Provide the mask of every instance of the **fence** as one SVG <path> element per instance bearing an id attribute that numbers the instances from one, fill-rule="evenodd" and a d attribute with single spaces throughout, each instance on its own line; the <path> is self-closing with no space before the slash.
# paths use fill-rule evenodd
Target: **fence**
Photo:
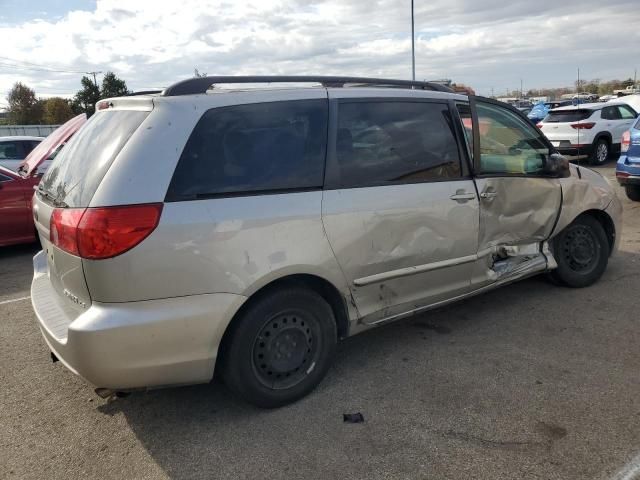
<path id="1" fill-rule="evenodd" d="M 5 136 L 39 136 L 44 137 L 48 135 L 61 125 L 0 125 L 0 137 Z"/>

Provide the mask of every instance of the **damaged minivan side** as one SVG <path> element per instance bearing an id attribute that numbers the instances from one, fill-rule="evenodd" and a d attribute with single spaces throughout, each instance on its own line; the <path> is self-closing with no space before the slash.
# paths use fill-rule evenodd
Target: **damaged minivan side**
<path id="1" fill-rule="evenodd" d="M 155 94 L 109 99 L 63 148 L 40 184 L 34 200 L 34 218 L 44 250 L 35 255 L 32 303 L 47 346 L 62 364 L 100 389 L 100 393 L 208 382 L 216 372 L 236 395 L 263 408 L 288 404 L 309 393 L 328 371 L 338 339 L 537 274 L 548 273 L 557 283 L 572 287 L 590 286 L 600 278 L 619 238 L 621 205 L 608 181 L 592 170 L 570 165 L 521 113 L 502 102 L 458 94 L 432 83 L 343 77 L 208 77 L 186 80 Z M 317 86 L 255 89 L 217 88 L 224 83 L 311 82 Z"/>

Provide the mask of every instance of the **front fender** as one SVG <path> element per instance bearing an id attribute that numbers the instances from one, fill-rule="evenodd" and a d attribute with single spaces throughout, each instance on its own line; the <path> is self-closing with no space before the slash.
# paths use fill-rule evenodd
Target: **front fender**
<path id="1" fill-rule="evenodd" d="M 557 223 L 552 232 L 551 237 L 555 236 L 571 223 L 582 213 L 591 210 L 597 210 L 607 213 L 614 222 L 616 237 L 619 237 L 621 208 L 614 189 L 611 185 L 602 175 L 588 168 L 571 165 L 571 175 L 560 180 L 563 195 L 561 210 Z M 616 208 L 609 208 L 613 201 L 617 204 Z"/>

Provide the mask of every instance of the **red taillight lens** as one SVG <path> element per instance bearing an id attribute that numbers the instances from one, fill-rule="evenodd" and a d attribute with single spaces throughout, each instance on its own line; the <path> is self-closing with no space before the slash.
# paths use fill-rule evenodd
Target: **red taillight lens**
<path id="1" fill-rule="evenodd" d="M 51 221 L 51 241 L 60 248 L 72 254 L 89 259 L 105 259 L 119 255 L 133 248 L 143 240 L 157 227 L 162 210 L 162 204 L 144 204 L 123 206 L 90 208 L 84 209 L 54 209 Z"/>
<path id="2" fill-rule="evenodd" d="M 626 178 L 630 176 L 631 175 L 627 172 L 619 171 L 616 172 L 616 177 L 621 178 Z"/>
<path id="3" fill-rule="evenodd" d="M 629 149 L 631 141 L 631 135 L 630 131 L 625 131 L 622 136 L 621 143 L 621 152 L 625 152 Z"/>
<path id="4" fill-rule="evenodd" d="M 541 123 L 537 123 L 536 125 L 538 129 L 542 128 L 543 124 Z"/>
<path id="5" fill-rule="evenodd" d="M 81 219 L 85 209 L 59 209 L 57 208 L 53 210 L 50 222 L 50 241 L 59 248 L 74 255 L 79 255 L 77 237 L 77 227 Z"/>
<path id="6" fill-rule="evenodd" d="M 585 123 L 577 123 L 571 124 L 571 127 L 575 129 L 590 129 L 594 127 L 596 123 L 592 122 L 587 122 Z"/>

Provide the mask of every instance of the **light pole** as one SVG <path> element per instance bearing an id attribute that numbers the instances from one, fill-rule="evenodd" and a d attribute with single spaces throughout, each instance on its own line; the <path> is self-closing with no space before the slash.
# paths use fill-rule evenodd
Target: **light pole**
<path id="1" fill-rule="evenodd" d="M 411 31 L 412 59 L 412 80 L 415 81 L 415 45 L 414 22 L 414 0 L 411 0 Z"/>

